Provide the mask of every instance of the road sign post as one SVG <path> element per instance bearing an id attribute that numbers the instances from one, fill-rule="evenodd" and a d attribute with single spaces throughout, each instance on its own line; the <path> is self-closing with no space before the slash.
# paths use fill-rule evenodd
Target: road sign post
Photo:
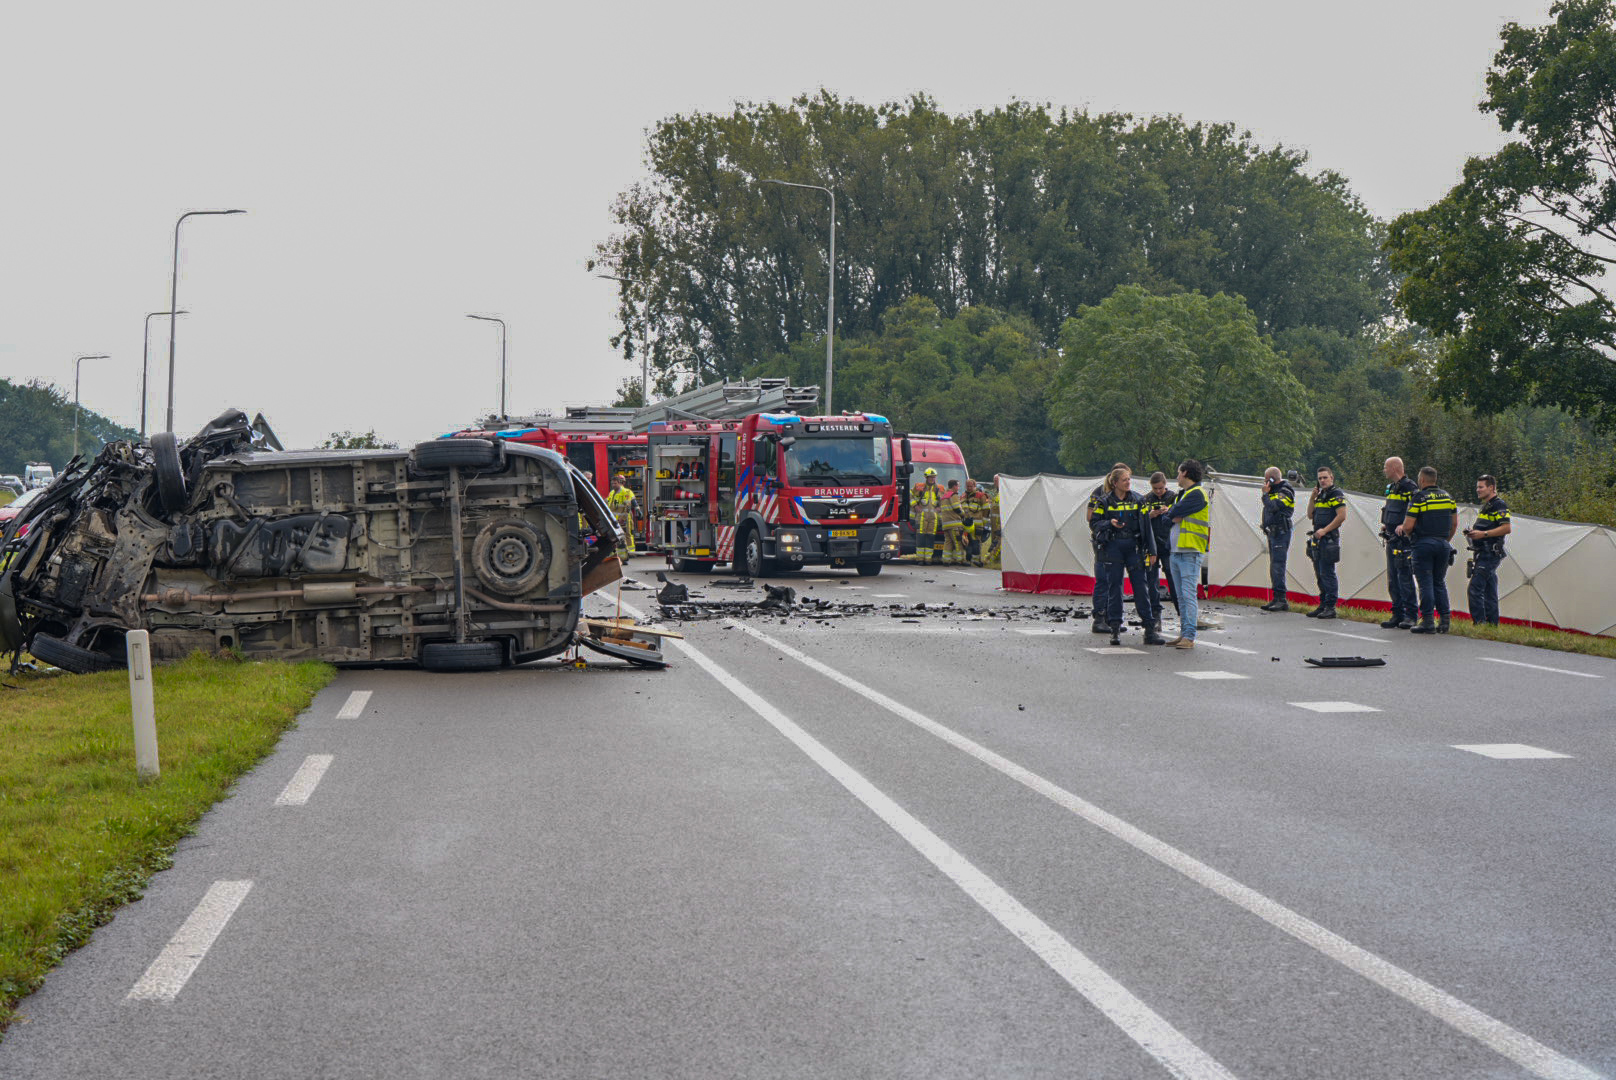
<path id="1" fill-rule="evenodd" d="M 126 635 L 127 660 L 130 686 L 137 771 L 140 780 L 155 780 L 160 774 L 153 693 L 149 631 L 135 630 Z"/>

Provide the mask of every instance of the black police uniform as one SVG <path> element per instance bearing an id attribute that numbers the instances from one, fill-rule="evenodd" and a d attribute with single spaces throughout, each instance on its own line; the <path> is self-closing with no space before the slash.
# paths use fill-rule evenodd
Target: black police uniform
<path id="1" fill-rule="evenodd" d="M 1397 534 L 1396 529 L 1404 523 L 1410 499 L 1418 493 L 1418 485 L 1406 475 L 1387 485 L 1381 516 L 1381 535 L 1386 545 L 1387 586 L 1391 607 L 1391 616 L 1383 625 L 1389 629 L 1403 622 L 1411 622 L 1418 616 L 1412 557 L 1413 539 Z"/>
<path id="2" fill-rule="evenodd" d="M 1093 535 L 1096 510 L 1100 502 L 1107 494 L 1103 483 L 1094 489 L 1088 500 L 1088 516 L 1094 547 L 1094 573 L 1095 583 L 1092 599 L 1093 630 L 1097 633 L 1105 632 L 1106 628 L 1103 615 L 1109 590 L 1109 583 L 1112 567 L 1102 559 L 1099 541 Z"/>
<path id="3" fill-rule="evenodd" d="M 1169 487 L 1159 496 L 1152 492 L 1144 496 L 1144 508 L 1154 543 L 1155 563 L 1146 570 L 1149 588 L 1147 593 L 1152 612 L 1152 620 L 1157 627 L 1161 627 L 1163 609 L 1162 596 L 1165 580 L 1165 590 L 1169 600 L 1176 606 L 1178 601 L 1173 593 L 1172 577 L 1167 562 L 1172 550 L 1170 541 L 1172 524 L 1170 517 L 1166 513 L 1154 518 L 1147 517 L 1150 512 L 1159 508 L 1170 509 L 1177 500 L 1179 492 Z"/>
<path id="4" fill-rule="evenodd" d="M 1414 572 L 1418 588 L 1418 608 L 1422 625 L 1414 628 L 1417 632 L 1429 632 L 1426 626 L 1436 612 L 1445 630 L 1450 618 L 1450 609 L 1446 578 L 1454 551 L 1449 542 L 1453 521 L 1457 514 L 1457 504 L 1450 495 L 1440 488 L 1432 486 L 1420 489 L 1409 501 L 1408 514 L 1416 523 L 1412 531 Z"/>
<path id="5" fill-rule="evenodd" d="M 1293 531 L 1295 491 L 1289 483 L 1282 479 L 1272 483 L 1268 492 L 1263 496 L 1262 529 L 1268 540 L 1272 597 L 1270 602 L 1277 605 L 1287 600 L 1286 567 Z"/>
<path id="6" fill-rule="evenodd" d="M 1469 609 L 1473 623 L 1499 625 L 1499 608 L 1497 570 L 1505 555 L 1505 536 L 1497 536 L 1472 541 L 1474 553 L 1468 593 Z M 1506 503 L 1496 495 L 1482 507 L 1472 528 L 1479 531 L 1489 531 L 1510 522 L 1510 512 Z"/>
<path id="7" fill-rule="evenodd" d="M 1340 530 L 1336 529 L 1321 537 L 1314 538 L 1309 545 L 1309 554 L 1313 561 L 1319 596 L 1319 611 L 1333 611 L 1339 598 L 1339 589 L 1336 565 L 1340 559 Z M 1312 526 L 1315 531 L 1333 523 L 1338 509 L 1346 505 L 1345 493 L 1334 484 L 1317 495 L 1312 515 Z"/>
<path id="8" fill-rule="evenodd" d="M 1105 617 L 1114 637 L 1123 627 L 1123 588 L 1125 576 L 1131 582 L 1135 609 L 1147 631 L 1154 629 L 1143 558 L 1153 545 L 1145 515 L 1145 503 L 1131 491 L 1120 498 L 1108 491 L 1096 503 L 1090 525 L 1096 544 L 1098 564 L 1110 567 L 1106 577 Z"/>

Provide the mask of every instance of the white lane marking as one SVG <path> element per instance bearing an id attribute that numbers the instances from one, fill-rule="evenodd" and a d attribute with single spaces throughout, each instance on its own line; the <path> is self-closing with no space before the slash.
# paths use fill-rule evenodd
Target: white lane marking
<path id="1" fill-rule="evenodd" d="M 874 594 L 875 598 L 884 598 L 888 599 L 897 598 L 906 598 L 908 594 Z"/>
<path id="2" fill-rule="evenodd" d="M 333 761 L 333 755 L 308 755 L 302 764 L 274 802 L 274 806 L 301 806 L 307 803 L 314 790 Z"/>
<path id="3" fill-rule="evenodd" d="M 1603 678 L 1601 675 L 1577 671 L 1491 657 L 1481 657 L 1480 660 L 1539 670 L 1553 673 L 1598 679 Z"/>
<path id="4" fill-rule="evenodd" d="M 362 714 L 372 695 L 372 691 L 355 691 L 350 694 L 342 707 L 337 713 L 335 718 L 339 720 L 351 720 L 358 719 Z"/>
<path id="5" fill-rule="evenodd" d="M 1497 743 L 1493 744 L 1452 744 L 1454 748 L 1497 759 L 1546 759 L 1571 758 L 1569 755 L 1518 743 Z"/>
<path id="6" fill-rule="evenodd" d="M 1144 655 L 1146 650 L 1122 646 L 1107 646 L 1105 647 L 1089 647 L 1085 650 L 1103 655 Z"/>
<path id="7" fill-rule="evenodd" d="M 1390 644 L 1392 640 L 1383 637 L 1364 635 L 1346 632 L 1333 631 L 1315 627 L 1316 632 L 1331 635 L 1384 644 Z"/>
<path id="8" fill-rule="evenodd" d="M 253 885 L 251 880 L 214 882 L 192 913 L 126 996 L 126 1000 L 173 1000 L 182 990 Z"/>
<path id="9" fill-rule="evenodd" d="M 1198 636 L 1195 640 L 1196 646 L 1203 646 L 1236 653 L 1250 655 L 1255 655 L 1257 651 L 1214 642 Z"/>
<path id="10" fill-rule="evenodd" d="M 1186 678 L 1205 680 L 1242 680 L 1250 678 L 1245 675 L 1231 672 L 1219 671 L 1179 671 L 1175 673 Z"/>
<path id="11" fill-rule="evenodd" d="M 1007 628 L 1012 632 L 1028 636 L 1041 635 L 1066 636 L 1072 635 L 1073 631 L 1062 629 L 1050 629 L 1039 627 L 1016 626 Z"/>
<path id="12" fill-rule="evenodd" d="M 847 585 L 839 585 L 834 588 L 845 591 L 865 591 L 867 587 Z"/>
<path id="13" fill-rule="evenodd" d="M 1179 1080 L 1236 1080 L 1232 1074 L 1078 949 L 863 776 L 765 700 L 685 640 L 672 639 L 674 645 L 829 774 L 1034 953 Z M 625 603 L 624 610 L 641 617 Z"/>
<path id="14" fill-rule="evenodd" d="M 1218 612 L 1218 618 L 1234 618 L 1239 619 L 1249 617 L 1245 615 L 1228 612 Z"/>
<path id="15" fill-rule="evenodd" d="M 1316 701 L 1314 702 L 1289 702 L 1290 705 L 1319 713 L 1356 713 L 1381 712 L 1378 708 L 1351 702 L 1337 701 Z"/>
<path id="16" fill-rule="evenodd" d="M 1470 1005 L 1106 811 L 932 719 L 755 628 L 730 620 L 729 624 L 955 747 L 1190 879 L 1511 1060 L 1545 1080 L 1609 1080 Z"/>

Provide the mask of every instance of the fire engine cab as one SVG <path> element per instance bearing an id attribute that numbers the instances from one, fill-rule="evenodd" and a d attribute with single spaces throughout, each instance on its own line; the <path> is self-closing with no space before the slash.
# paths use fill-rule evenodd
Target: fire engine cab
<path id="1" fill-rule="evenodd" d="M 874 576 L 899 552 L 899 524 L 907 515 L 906 462 L 895 460 L 891 423 L 885 417 L 865 412 L 823 417 L 764 412 L 733 420 L 658 422 L 648 430 L 652 545 L 667 551 L 676 570 L 703 570 L 721 562 L 731 563 L 737 572 L 757 577 L 810 565 L 853 567 L 860 576 Z"/>

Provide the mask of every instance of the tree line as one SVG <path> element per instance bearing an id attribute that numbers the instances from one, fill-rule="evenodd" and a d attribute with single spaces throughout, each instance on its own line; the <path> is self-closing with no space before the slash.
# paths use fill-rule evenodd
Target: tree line
<path id="1" fill-rule="evenodd" d="M 72 400 L 58 388 L 39 379 L 20 383 L 0 378 L 0 473 L 20 475 L 26 462 L 50 462 L 59 472 L 72 456 L 75 409 Z M 86 408 L 79 417 L 79 449 L 86 456 L 94 455 L 108 441 L 139 438 L 136 432 Z"/>
<path id="2" fill-rule="evenodd" d="M 827 93 L 666 119 L 648 133 L 649 178 L 618 198 L 615 232 L 595 253 L 624 275 L 615 345 L 636 366 L 647 335 L 659 392 L 741 375 L 780 374 L 808 384 L 821 382 L 829 200 L 820 192 L 764 184 L 769 178 L 824 185 L 837 191 L 836 406 L 880 410 L 911 431 L 947 431 L 960 439 L 974 472 L 1101 471 L 1119 456 L 1150 468 L 1193 454 L 1230 473 L 1328 463 L 1357 487 L 1375 490 L 1385 455 L 1436 465 L 1462 498 L 1475 472 L 1496 473 L 1523 512 L 1611 522 L 1616 466 L 1609 440 L 1616 423 L 1616 314 L 1601 284 L 1616 235 L 1616 45 L 1611 0 L 1562 0 L 1545 27 L 1505 26 L 1483 104 L 1515 138 L 1500 154 L 1470 162 L 1456 188 L 1430 209 L 1380 223 L 1335 172 L 1309 172 L 1305 153 L 1259 143 L 1233 126 L 1071 111 L 1021 102 L 955 117 L 924 96 L 871 107 Z"/>

